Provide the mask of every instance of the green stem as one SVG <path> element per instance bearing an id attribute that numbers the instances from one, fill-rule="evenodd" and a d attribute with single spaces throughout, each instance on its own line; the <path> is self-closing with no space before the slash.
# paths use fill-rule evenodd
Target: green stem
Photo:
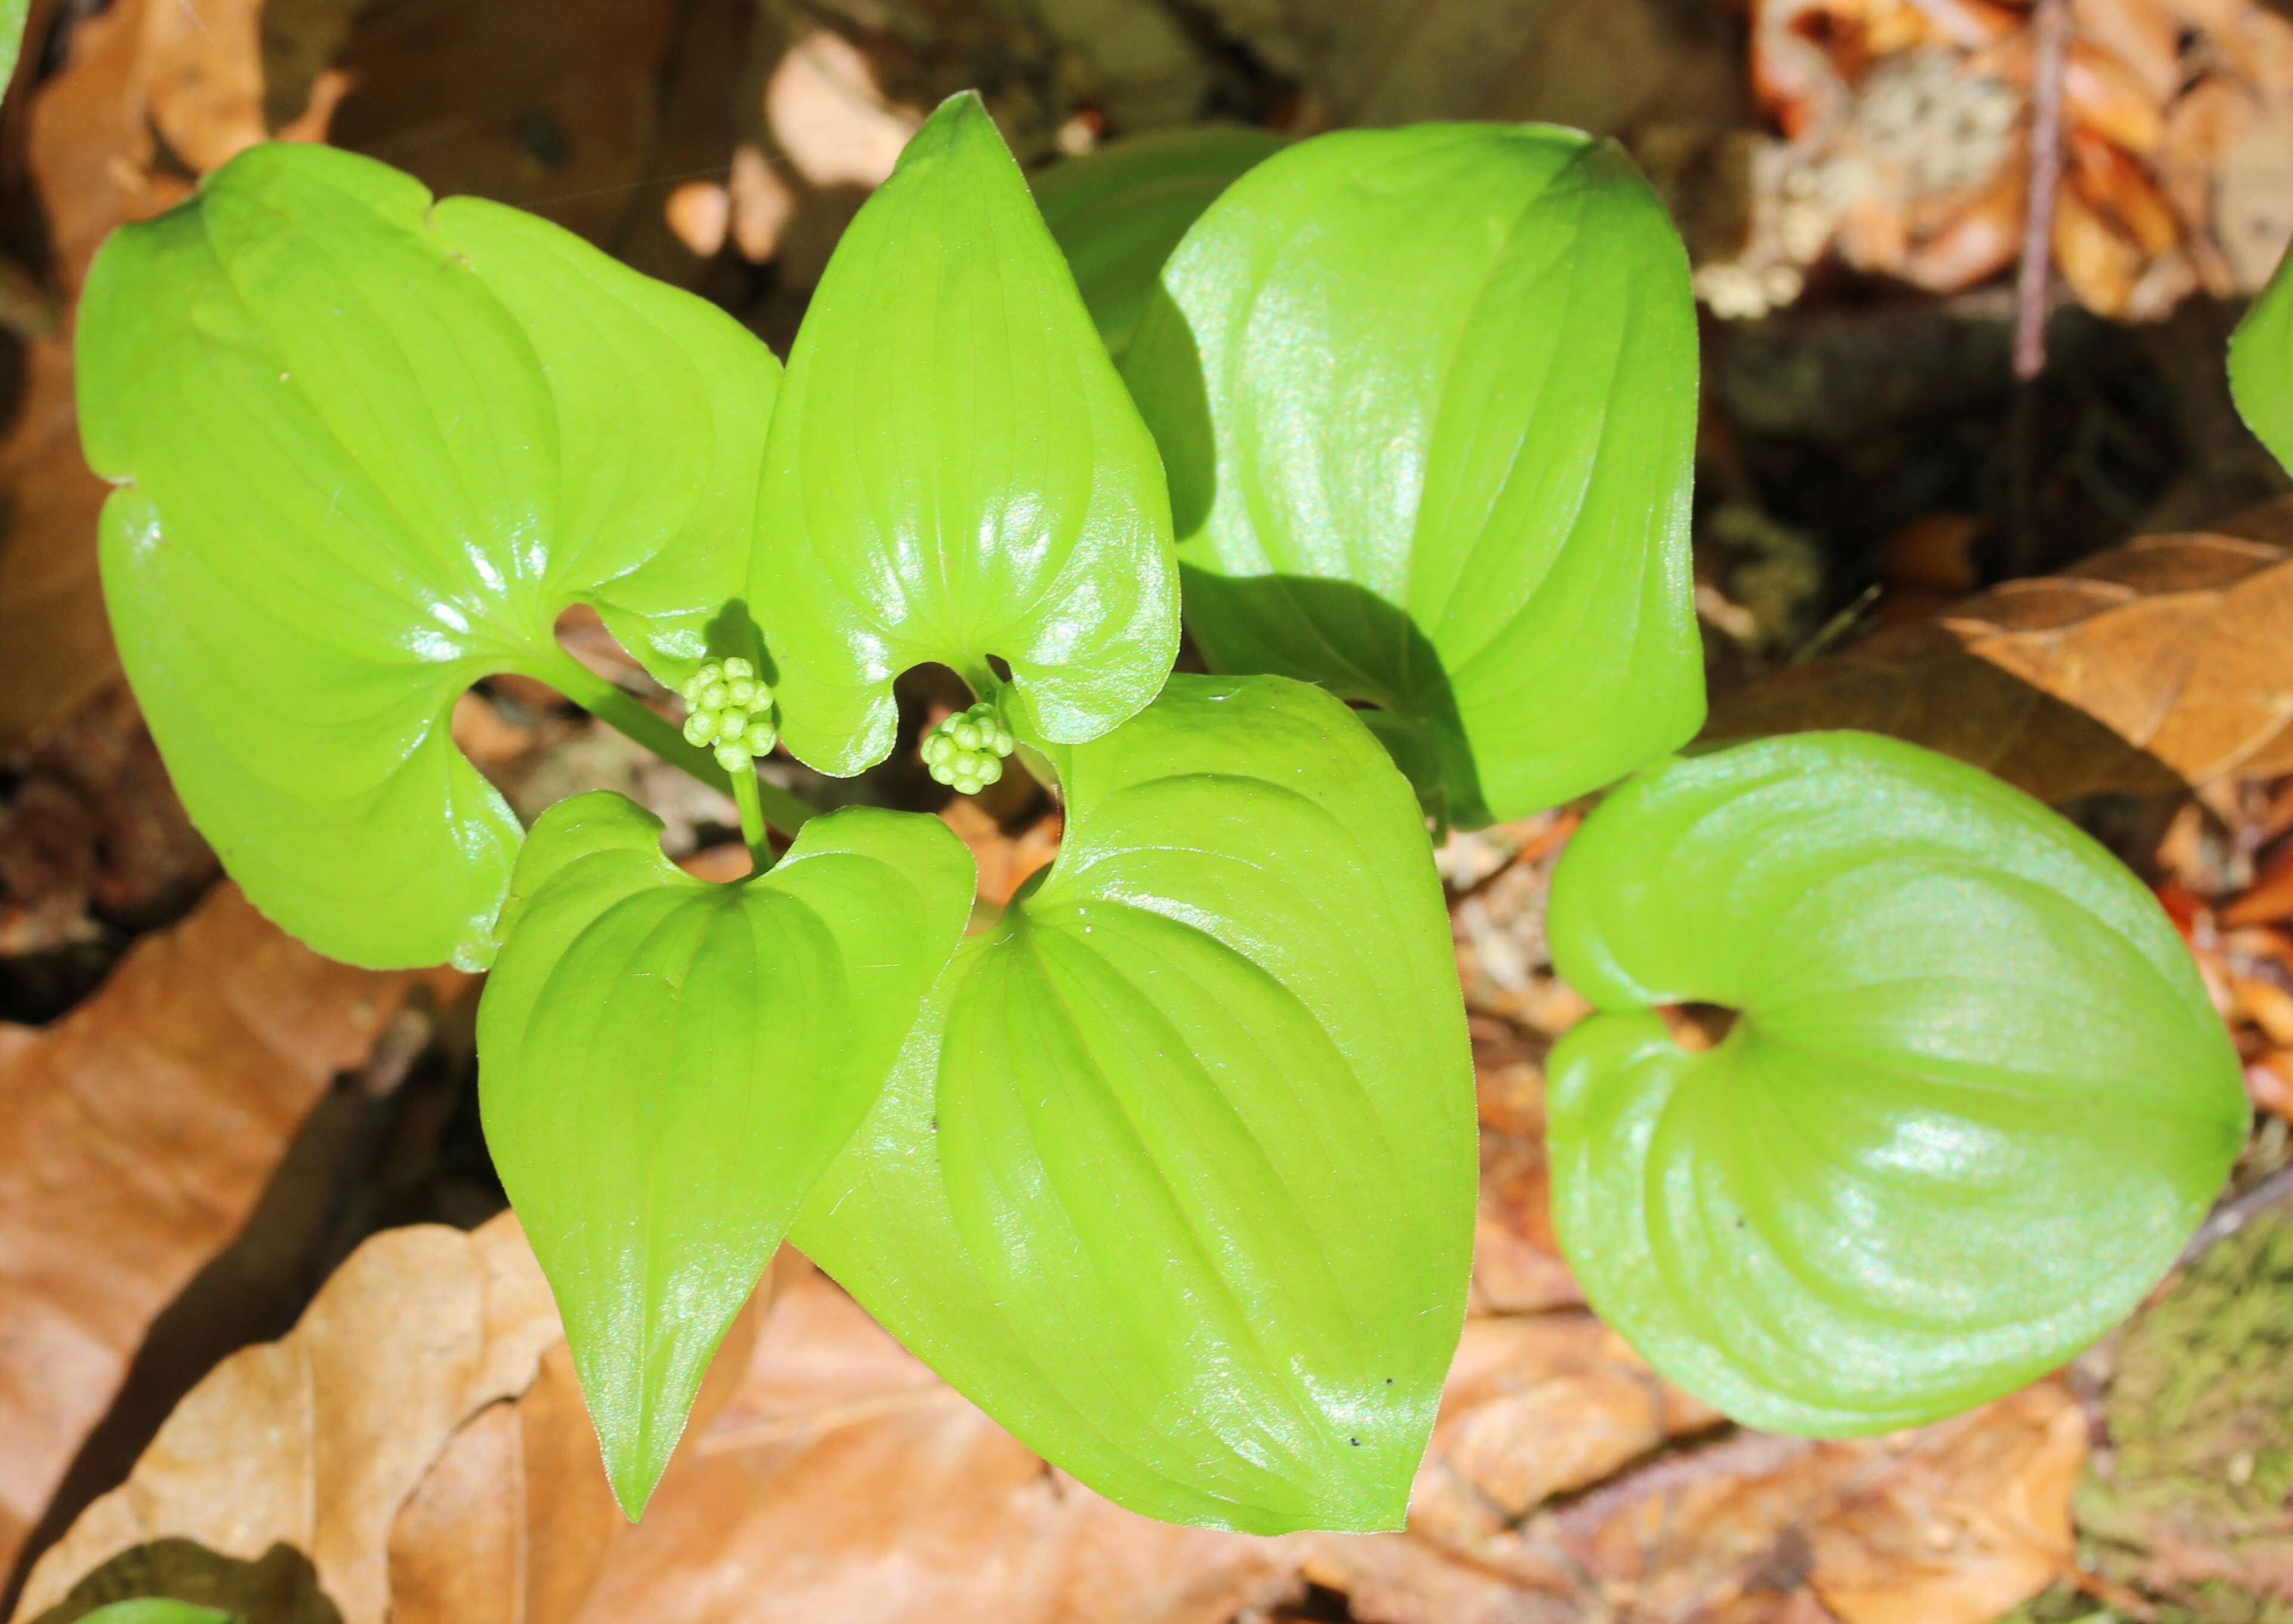
<path id="1" fill-rule="evenodd" d="M 769 844 L 760 792 L 765 787 L 753 768 L 730 774 L 742 834 L 750 853 L 754 874 L 763 874 L 772 867 L 775 858 Z"/>
<path id="2" fill-rule="evenodd" d="M 677 727 L 561 650 L 555 659 L 528 674 L 554 686 L 567 698 L 661 758 L 715 788 L 729 789 L 741 807 L 743 828 L 753 853 L 761 844 L 760 838 L 748 834 L 752 805 L 758 820 L 792 834 L 820 810 L 800 797 L 761 780 L 753 771 L 737 776 L 725 773 L 709 749 L 691 744 Z M 744 795 L 739 780 L 743 777 L 749 785 Z"/>
<path id="3" fill-rule="evenodd" d="M 976 699 L 993 700 L 999 698 L 1003 685 L 984 659 L 960 670 L 959 674 L 972 690 Z"/>

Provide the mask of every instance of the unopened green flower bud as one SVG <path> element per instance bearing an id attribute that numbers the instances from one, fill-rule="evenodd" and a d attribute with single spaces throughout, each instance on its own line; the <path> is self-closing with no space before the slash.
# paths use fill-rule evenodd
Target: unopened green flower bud
<path id="1" fill-rule="evenodd" d="M 745 658 L 735 657 L 722 661 L 721 675 L 725 680 L 753 679 L 756 675 L 756 669 L 753 664 Z"/>
<path id="2" fill-rule="evenodd" d="M 720 679 L 710 683 L 700 690 L 694 702 L 699 708 L 717 709 L 727 704 L 730 699 L 729 686 Z"/>
<path id="3" fill-rule="evenodd" d="M 767 755 L 773 750 L 777 739 L 776 731 L 768 721 L 756 720 L 750 723 L 741 739 L 751 755 L 760 756 Z"/>
<path id="4" fill-rule="evenodd" d="M 738 739 L 729 739 L 717 743 L 714 747 L 714 755 L 718 764 L 730 773 L 749 770 L 751 764 L 750 755 L 744 742 Z"/>
<path id="5" fill-rule="evenodd" d="M 746 707 L 753 705 L 758 687 L 754 679 L 747 676 L 728 676 L 726 683 L 728 699 L 731 703 Z"/>
<path id="6" fill-rule="evenodd" d="M 693 711 L 685 720 L 683 731 L 687 741 L 697 746 L 709 744 L 721 731 L 721 717 L 719 713 L 705 709 Z"/>

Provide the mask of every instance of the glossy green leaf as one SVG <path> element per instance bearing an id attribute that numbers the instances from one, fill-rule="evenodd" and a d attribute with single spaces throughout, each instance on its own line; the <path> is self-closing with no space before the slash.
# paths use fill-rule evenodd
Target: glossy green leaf
<path id="1" fill-rule="evenodd" d="M 0 0 L 0 89 L 4 89 L 12 80 L 19 59 L 27 25 L 29 0 Z"/>
<path id="2" fill-rule="evenodd" d="M 507 940 L 482 999 L 478 1031 L 483 1126 L 493 1159 L 555 1296 L 615 1492 L 630 1515 L 638 1515 L 673 1450 L 711 1353 L 766 1265 L 805 1193 L 865 1117 L 934 978 L 946 964 L 968 918 L 975 874 L 962 844 L 939 820 L 859 807 L 813 819 L 771 871 L 734 885 L 713 885 L 685 876 L 659 850 L 660 820 L 618 796 L 599 793 L 569 798 L 543 815 L 524 848 L 504 917 Z"/>
<path id="3" fill-rule="evenodd" d="M 922 661 L 982 674 L 991 654 L 1008 661 L 1033 732 L 1062 743 L 1094 738 L 1143 707 L 1158 690 L 1178 648 L 1178 606 L 1167 496 L 1155 449 L 1112 365 L 1019 171 L 975 94 L 948 101 L 921 128 L 840 241 L 797 339 L 767 444 L 751 595 L 775 661 L 787 747 L 821 771 L 850 775 L 885 757 L 895 738 L 894 675 Z"/>
<path id="4" fill-rule="evenodd" d="M 2293 255 L 2289 255 L 2240 323 L 2230 343 L 2228 370 L 2235 403 L 2247 424 L 2288 472 L 2293 472 Z"/>
<path id="5" fill-rule="evenodd" d="M 1033 177 L 1033 190 L 1047 225 L 1066 257 L 1086 305 L 1112 355 L 1120 360 L 1155 289 L 1163 263 L 1198 216 L 1233 181 L 1285 144 L 1284 138 L 1266 129 L 1206 125 L 1123 139 L 1081 158 L 1062 162 Z"/>
<path id="6" fill-rule="evenodd" d="M 115 1602 L 83 1615 L 77 1624 L 238 1624 L 238 1615 L 169 1598 L 146 1597 Z"/>
<path id="7" fill-rule="evenodd" d="M 672 681 L 701 659 L 708 626 L 743 589 L 758 463 L 778 371 L 768 351 L 712 306 L 634 273 L 547 222 L 474 198 L 435 202 L 410 176 L 331 148 L 279 145 L 252 149 L 215 174 L 184 207 L 116 234 L 96 260 L 78 318 L 80 417 L 89 463 L 118 485 L 103 511 L 101 550 L 104 590 L 125 666 L 179 791 L 232 875 L 268 916 L 328 955 L 367 965 L 484 964 L 520 836 L 515 818 L 450 743 L 453 701 L 474 678 L 512 669 L 564 684 L 570 663 L 552 634 L 561 610 L 587 602 L 654 673 Z"/>
<path id="8" fill-rule="evenodd" d="M 2043 1375 L 2124 1317 L 2176 1256 L 2224 1180 L 2250 1120 L 2236 1057 L 2184 946 L 2152 896 L 2099 846 L 2054 813 L 1977 770 L 1905 744 L 1860 733 L 1813 733 L 1762 741 L 1653 770 L 1612 794 L 1574 837 L 1554 877 L 1549 928 L 1557 968 L 1601 1010 L 1566 1035 L 1547 1069 L 1555 1227 L 1592 1305 L 1668 1378 L 1750 1425 L 1787 1432 L 1853 1435 L 1916 1425 L 1971 1407 Z M 1738 1012 L 1727 1038 L 1703 1054 L 1677 1046 L 1652 1005 L 1714 1003 Z"/>
<path id="9" fill-rule="evenodd" d="M 1414 719 L 1439 748 L 1451 815 L 1467 825 L 1521 815 L 1600 787 L 1692 737 L 1704 714 L 1701 656 L 1691 602 L 1688 527 L 1697 379 L 1696 325 L 1685 255 L 1657 201 L 1617 148 L 1548 126 L 1435 125 L 1321 136 L 1270 158 L 1230 187 L 1187 234 L 1125 357 L 1124 371 L 1168 464 L 1190 628 L 1215 669 L 1289 674 Z"/>
<path id="10" fill-rule="evenodd" d="M 1255 1531 L 1398 1528 L 1462 1321 L 1477 1176 L 1472 1084 L 1445 912 L 1414 797 L 1354 715 L 1324 693 L 1284 679 L 1177 676 L 1150 708 L 1101 740 L 1051 752 L 1070 801 L 1065 846 L 1048 877 L 956 954 L 872 1117 L 810 1198 L 791 1237 L 915 1351 L 1028 1444 L 1118 1503 L 1162 1519 Z"/>

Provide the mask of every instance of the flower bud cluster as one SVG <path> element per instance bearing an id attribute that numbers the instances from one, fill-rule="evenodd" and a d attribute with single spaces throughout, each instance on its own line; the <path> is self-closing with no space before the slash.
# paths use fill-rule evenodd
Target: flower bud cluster
<path id="1" fill-rule="evenodd" d="M 717 762 L 729 772 L 747 768 L 755 757 L 769 754 L 777 740 L 777 730 L 772 718 L 773 692 L 757 675 L 753 664 L 743 658 L 704 664 L 678 690 L 690 707 L 683 732 L 690 744 L 712 747 Z"/>
<path id="2" fill-rule="evenodd" d="M 933 779 L 964 794 L 974 794 L 1001 778 L 1004 759 L 1015 749 L 1015 736 L 1002 725 L 993 701 L 981 701 L 965 711 L 952 715 L 928 732 L 921 742 L 921 755 Z"/>

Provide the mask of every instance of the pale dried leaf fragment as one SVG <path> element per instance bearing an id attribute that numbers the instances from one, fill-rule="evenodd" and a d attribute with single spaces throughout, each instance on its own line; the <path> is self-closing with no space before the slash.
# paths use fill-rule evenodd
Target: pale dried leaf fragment
<path id="1" fill-rule="evenodd" d="M 64 1596 L 80 1577 L 123 1553 L 163 1539 L 185 1539 L 225 1556 L 252 1561 L 282 1542 L 306 1555 L 346 1624 L 386 1624 L 391 1616 L 387 1539 L 401 1508 L 458 1429 L 477 1410 L 531 1386 L 545 1351 L 563 1335 L 547 1288 L 513 1216 L 505 1214 L 473 1234 L 430 1224 L 384 1232 L 359 1248 L 326 1284 L 288 1337 L 243 1350 L 218 1365 L 175 1410 L 122 1486 L 95 1501 L 31 1571 L 15 1619 L 28 1621 Z"/>
<path id="2" fill-rule="evenodd" d="M 2293 766 L 2293 553 L 2285 544 L 2293 510 L 2281 505 L 2246 514 L 2216 532 L 2146 537 L 2085 562 L 2058 577 L 2013 581 L 1967 600 L 1933 620 L 1884 630 L 1832 658 L 1789 669 L 1716 704 L 1705 737 L 1716 740 L 1827 728 L 1858 728 L 1893 735 L 1976 764 L 2040 798 L 2057 801 L 2103 791 L 2143 792 L 2272 773 Z"/>
<path id="3" fill-rule="evenodd" d="M 425 982 L 442 990 L 460 980 L 451 973 L 375 973 L 328 961 L 282 934 L 226 884 L 180 925 L 139 942 L 93 997 L 52 1026 L 35 1030 L 0 1023 L 0 1560 L 12 1561 L 89 1432 L 109 1410 L 152 1320 L 238 1232 L 306 1116 L 324 1095 L 332 1076 L 362 1060 L 409 991 Z"/>
<path id="4" fill-rule="evenodd" d="M 801 178 L 817 187 L 850 186 L 871 190 L 888 176 L 907 141 L 922 122 L 922 110 L 892 101 L 883 91 L 871 64 L 857 47 L 832 30 L 816 29 L 797 41 L 771 73 L 764 92 L 766 114 L 774 136 Z"/>
<path id="5" fill-rule="evenodd" d="M 2018 1394 L 1988 1411 L 1985 1425 L 1961 1426 L 1910 1448 L 1870 1488 L 1853 1492 L 1812 1527 L 1811 1586 L 1843 1624 L 1983 1624 L 2037 1594 L 2070 1568 L 2075 1545 L 2069 1502 L 2086 1459 L 2086 1418 L 2062 1387 L 2049 1383 Z"/>

